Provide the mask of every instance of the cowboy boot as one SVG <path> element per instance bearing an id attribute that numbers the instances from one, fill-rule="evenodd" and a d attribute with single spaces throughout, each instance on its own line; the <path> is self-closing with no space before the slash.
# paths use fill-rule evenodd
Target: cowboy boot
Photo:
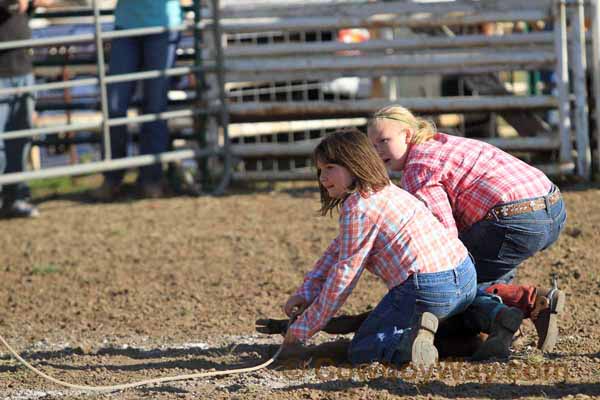
<path id="1" fill-rule="evenodd" d="M 499 297 L 506 306 L 517 308 L 523 312 L 524 318 L 528 318 L 534 307 L 537 289 L 533 286 L 525 285 L 517 285 L 513 284 L 497 283 L 486 288 L 485 292 Z"/>
<path id="2" fill-rule="evenodd" d="M 510 354 L 510 348 L 514 334 L 519 328 L 523 319 L 523 314 L 519 309 L 512 307 L 506 307 L 499 312 L 494 321 L 489 335 L 487 339 L 475 353 L 472 358 L 474 360 L 486 360 L 492 358 L 507 358 Z"/>
<path id="3" fill-rule="evenodd" d="M 438 359 L 438 352 L 434 344 L 435 333 L 437 332 L 439 322 L 437 318 L 434 314 L 425 311 L 419 318 L 418 323 L 413 328 L 413 333 L 411 334 L 410 349 L 410 360 L 415 367 L 428 369 L 436 363 Z"/>
<path id="4" fill-rule="evenodd" d="M 556 343 L 558 336 L 558 321 L 559 315 L 563 312 L 565 304 L 565 294 L 557 288 L 555 279 L 553 281 L 553 287 L 549 289 L 537 288 L 532 286 L 505 284 L 496 284 L 487 288 L 486 292 L 499 296 L 506 305 L 519 308 L 524 314 L 525 318 L 530 318 L 534 324 L 538 335 L 538 342 L 537 347 L 546 352 L 552 351 Z"/>
<path id="5" fill-rule="evenodd" d="M 537 347 L 545 352 L 550 352 L 553 350 L 558 338 L 558 319 L 560 314 L 564 311 L 566 298 L 565 293 L 557 288 L 556 281 L 554 280 L 552 289 L 538 289 L 536 295 L 534 307 L 530 314 L 530 317 L 536 329 L 538 336 L 538 340 Z"/>

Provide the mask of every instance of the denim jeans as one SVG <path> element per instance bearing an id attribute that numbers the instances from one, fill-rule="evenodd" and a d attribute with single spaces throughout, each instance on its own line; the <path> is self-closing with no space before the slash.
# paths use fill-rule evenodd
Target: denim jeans
<path id="1" fill-rule="evenodd" d="M 492 221 L 482 220 L 475 224 L 468 230 L 460 234 L 460 238 L 467 248 L 474 260 L 477 273 L 478 288 L 476 297 L 465 313 L 452 321 L 452 325 L 464 327 L 463 333 L 490 332 L 497 315 L 505 306 L 497 296 L 486 293 L 484 289 L 496 283 L 511 283 L 515 276 L 517 266 L 535 253 L 548 247 L 556 241 L 566 222 L 566 213 L 564 203 L 561 197 L 554 205 L 549 205 L 548 196 L 558 190 L 554 185 L 550 192 L 545 197 L 546 205 L 545 209 L 508 217 L 500 217 Z M 440 327 L 439 334 L 443 336 L 451 335 L 454 328 Z M 516 202 L 504 203 L 511 204 Z"/>
<path id="2" fill-rule="evenodd" d="M 539 251 L 547 248 L 556 241 L 566 222 L 566 211 L 562 197 L 553 206 L 548 203 L 548 196 L 558 189 L 554 186 L 545 197 L 547 207 L 544 209 L 508 217 L 499 217 L 495 220 L 490 221 L 484 220 L 478 222 L 466 231 L 460 234 L 460 238 L 474 258 L 478 280 L 481 288 L 489 286 L 495 283 L 510 283 L 516 275 L 516 268 L 524 261 Z"/>
<path id="3" fill-rule="evenodd" d="M 3 140 L 2 133 L 15 130 L 31 129 L 34 104 L 33 94 L 8 95 L 0 95 L 0 174 L 5 173 L 21 172 L 25 170 L 28 150 L 29 150 L 30 138 L 19 138 L 7 140 Z M 29 187 L 24 183 L 5 185 L 2 189 L 2 196 L 4 205 L 12 204 L 15 200 L 21 200 L 29 197 Z M 34 78 L 32 74 L 26 75 L 11 77 L 0 77 L 0 88 L 13 88 L 34 85 Z"/>
<path id="4" fill-rule="evenodd" d="M 412 325 L 417 322 L 419 316 L 424 312 L 432 313 L 442 320 L 462 312 L 469 306 L 476 294 L 476 275 L 474 265 L 468 256 L 457 268 L 445 272 L 423 274 L 415 273 L 403 283 L 391 289 L 384 297 L 363 323 L 352 340 L 349 349 L 349 359 L 354 364 L 368 363 L 378 361 L 400 365 L 409 361 L 403 356 L 406 352 L 399 351 L 401 345 L 405 345 L 410 335 Z"/>
<path id="5" fill-rule="evenodd" d="M 122 74 L 148 70 L 161 70 L 171 67 L 174 63 L 176 47 L 179 37 L 178 32 L 165 32 L 158 34 L 114 39 L 112 43 L 109 70 L 110 75 Z M 168 90 L 170 80 L 167 76 L 140 81 L 143 91 L 141 106 L 141 114 L 159 113 L 166 111 Z M 149 122 L 142 123 L 139 138 L 139 154 L 155 154 L 166 151 L 169 145 L 167 122 L 163 119 Z M 116 118 L 125 117 L 136 87 L 136 81 L 129 81 L 108 84 L 108 105 L 110 118 Z M 128 137 L 126 125 L 119 125 L 111 128 L 110 132 L 111 150 L 112 158 L 122 158 L 127 156 Z M 162 179 L 162 167 L 159 163 L 153 165 L 141 167 L 138 179 L 138 183 L 156 183 Z M 112 183 L 117 184 L 122 181 L 125 171 L 121 170 L 106 172 L 104 177 Z"/>

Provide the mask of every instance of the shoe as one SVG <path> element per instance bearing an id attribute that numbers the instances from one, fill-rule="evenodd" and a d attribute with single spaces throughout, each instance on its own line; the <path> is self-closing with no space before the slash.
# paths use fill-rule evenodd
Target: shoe
<path id="1" fill-rule="evenodd" d="M 160 183 L 144 183 L 139 186 L 139 195 L 141 198 L 154 199 L 160 198 L 164 196 L 164 192 Z"/>
<path id="2" fill-rule="evenodd" d="M 101 186 L 95 189 L 91 193 L 91 197 L 95 200 L 101 202 L 109 202 L 114 200 L 118 195 L 121 189 L 121 185 L 116 183 L 111 182 L 105 179 Z"/>
<path id="3" fill-rule="evenodd" d="M 538 340 L 537 347 L 545 352 L 550 352 L 553 350 L 558 338 L 558 321 L 559 315 L 563 313 L 565 306 L 566 298 L 565 293 L 557 288 L 556 282 L 551 289 L 538 289 L 537 292 L 533 311 L 531 313 L 530 317 L 536 329 L 538 336 Z"/>
<path id="4" fill-rule="evenodd" d="M 35 218 L 39 216 L 39 212 L 37 208 L 32 204 L 27 201 L 23 200 L 16 200 L 10 203 L 4 203 L 0 211 L 0 216 L 4 218 Z"/>
<path id="5" fill-rule="evenodd" d="M 437 332 L 439 322 L 437 318 L 433 313 L 426 312 L 421 315 L 417 326 L 413 327 L 416 331 L 413 338 L 411 346 L 411 362 L 415 367 L 427 369 L 434 365 L 438 360 L 438 351 L 434 344 L 435 333 Z"/>
<path id="6" fill-rule="evenodd" d="M 493 323 L 490 334 L 487 339 L 475 353 L 471 359 L 478 361 L 494 358 L 507 358 L 510 354 L 510 347 L 512 343 L 513 337 L 518 330 L 524 317 L 523 313 L 519 309 L 512 307 L 508 307 L 500 311 Z"/>

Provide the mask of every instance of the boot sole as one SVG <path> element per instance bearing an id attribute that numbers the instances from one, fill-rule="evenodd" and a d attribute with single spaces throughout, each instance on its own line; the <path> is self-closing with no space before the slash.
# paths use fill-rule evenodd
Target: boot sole
<path id="1" fill-rule="evenodd" d="M 434 344 L 434 338 L 438 328 L 439 324 L 437 317 L 431 313 L 425 312 L 421 317 L 419 330 L 414 340 L 412 345 L 411 360 L 414 366 L 418 368 L 428 369 L 436 363 L 438 359 L 438 352 Z"/>
<path id="2" fill-rule="evenodd" d="M 557 290 L 555 297 L 555 305 L 551 311 L 547 315 L 548 320 L 547 331 L 546 336 L 543 342 L 538 342 L 538 348 L 544 352 L 551 352 L 554 348 L 556 344 L 559 334 L 558 329 L 558 318 L 564 311 L 566 301 L 566 297 L 563 291 Z M 544 318 L 547 316 L 541 316 L 538 318 Z"/>

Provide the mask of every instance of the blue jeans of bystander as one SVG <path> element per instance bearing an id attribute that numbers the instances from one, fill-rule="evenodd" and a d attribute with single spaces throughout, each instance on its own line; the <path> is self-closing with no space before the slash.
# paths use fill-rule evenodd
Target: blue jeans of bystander
<path id="1" fill-rule="evenodd" d="M 118 38 L 112 41 L 109 69 L 110 76 L 149 70 L 163 70 L 172 66 L 174 62 L 176 48 L 179 37 L 178 32 L 167 32 L 163 33 L 134 37 Z M 166 151 L 168 147 L 168 134 L 167 123 L 164 119 L 142 123 L 139 138 L 139 154 L 155 154 Z M 141 108 L 141 114 L 159 113 L 166 111 L 169 80 L 168 76 L 162 76 L 158 78 L 143 80 L 143 92 Z M 125 117 L 135 90 L 136 81 L 112 83 L 108 87 L 108 102 L 110 118 Z M 112 158 L 122 158 L 127 156 L 128 137 L 126 124 L 112 127 L 110 137 Z M 156 183 L 162 179 L 162 167 L 159 163 L 140 168 L 139 183 Z M 119 170 L 105 173 L 105 177 L 110 183 L 117 184 L 121 182 L 125 171 Z"/>
<path id="2" fill-rule="evenodd" d="M 7 140 L 3 140 L 2 133 L 10 131 L 28 129 L 32 129 L 32 118 L 34 106 L 33 94 L 8 95 L 0 95 L 0 174 L 5 173 L 21 172 L 25 170 L 26 164 L 27 151 L 30 143 L 30 138 L 19 138 Z M 29 187 L 24 183 L 5 185 L 2 189 L 2 196 L 4 204 L 9 204 L 17 200 L 26 199 L 29 195 Z M 14 88 L 33 85 L 34 79 L 32 74 L 12 77 L 0 77 L 0 88 Z"/>

